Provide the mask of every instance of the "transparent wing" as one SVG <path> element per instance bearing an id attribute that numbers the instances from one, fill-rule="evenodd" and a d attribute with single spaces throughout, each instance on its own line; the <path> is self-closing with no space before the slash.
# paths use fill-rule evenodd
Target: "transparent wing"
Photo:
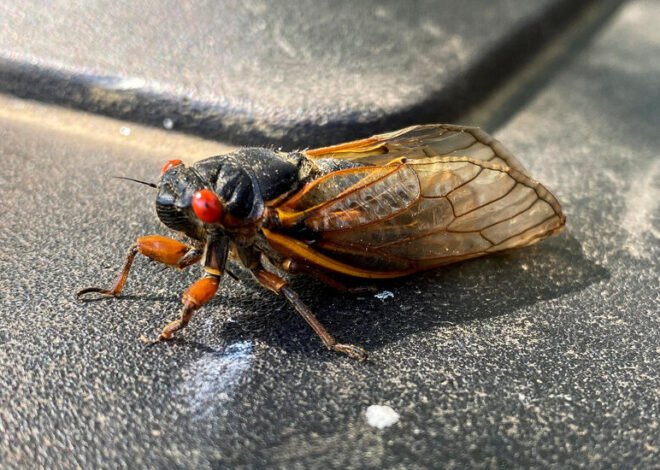
<path id="1" fill-rule="evenodd" d="M 285 211 L 294 211 L 296 221 L 317 234 L 312 248 L 319 253 L 363 270 L 413 272 L 502 250 L 529 245 L 562 229 L 565 218 L 555 197 L 540 184 L 518 170 L 488 161 L 462 157 L 428 157 L 421 159 L 375 167 L 356 168 L 332 173 L 314 183 L 302 196 L 294 197 L 285 207 Z"/>
<path id="2" fill-rule="evenodd" d="M 377 165 L 381 165 L 397 158 L 404 157 L 411 161 L 444 156 L 461 156 L 506 166 L 527 175 L 527 170 L 501 143 L 479 128 L 444 124 L 416 125 L 397 131 L 373 136 L 368 138 L 317 149 L 308 150 L 304 153 L 311 159 L 330 158 L 348 160 Z"/>
<path id="3" fill-rule="evenodd" d="M 420 184 L 416 173 L 411 166 L 396 161 L 388 165 L 361 167 L 333 172 L 313 182 L 284 204 L 280 209 L 281 219 L 293 220 L 296 224 L 302 222 L 308 228 L 318 233 L 347 229 L 353 229 L 389 218 L 410 208 L 420 198 Z"/>

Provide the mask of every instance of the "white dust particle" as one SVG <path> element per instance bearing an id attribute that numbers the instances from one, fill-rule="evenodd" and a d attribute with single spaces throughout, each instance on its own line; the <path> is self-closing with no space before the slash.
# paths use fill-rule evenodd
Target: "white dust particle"
<path id="1" fill-rule="evenodd" d="M 370 405 L 367 409 L 365 414 L 368 424 L 379 429 L 383 429 L 392 425 L 399 421 L 400 415 L 389 406 L 385 405 Z"/>
<path id="2" fill-rule="evenodd" d="M 169 130 L 173 129 L 174 125 L 174 121 L 170 118 L 165 118 L 162 123 L 163 127 L 168 130 Z"/>
<path id="3" fill-rule="evenodd" d="M 390 291 L 386 290 L 383 290 L 383 291 L 379 293 L 374 295 L 374 297 L 382 301 L 384 301 L 389 298 L 394 298 L 394 293 Z"/>
<path id="4" fill-rule="evenodd" d="M 120 128 L 119 132 L 121 135 L 126 137 L 130 135 L 131 133 L 131 129 L 128 127 L 124 126 Z"/>

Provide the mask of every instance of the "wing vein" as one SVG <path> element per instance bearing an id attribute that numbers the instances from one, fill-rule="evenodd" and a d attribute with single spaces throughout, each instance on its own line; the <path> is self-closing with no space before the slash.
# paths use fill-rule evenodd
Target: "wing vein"
<path id="1" fill-rule="evenodd" d="M 529 187 L 521 183 L 514 180 L 514 184 L 512 186 L 507 192 L 500 196 L 484 204 L 477 206 L 470 210 L 464 213 L 462 213 L 460 217 L 467 215 L 475 211 L 486 207 L 491 204 L 503 199 L 513 192 L 514 189 L 520 185 L 525 187 Z"/>
<path id="2" fill-rule="evenodd" d="M 480 167 L 479 171 L 472 177 L 468 180 L 455 187 L 450 191 L 442 197 L 447 197 L 453 193 L 457 190 L 465 186 L 476 179 L 483 171 L 485 167 Z"/>
<path id="3" fill-rule="evenodd" d="M 540 226 L 553 218 L 557 216 L 557 215 L 553 213 L 552 215 L 548 217 L 536 224 L 532 226 L 510 236 L 502 240 L 498 243 L 493 246 L 497 246 L 501 245 L 507 241 L 519 236 L 523 234 Z"/>

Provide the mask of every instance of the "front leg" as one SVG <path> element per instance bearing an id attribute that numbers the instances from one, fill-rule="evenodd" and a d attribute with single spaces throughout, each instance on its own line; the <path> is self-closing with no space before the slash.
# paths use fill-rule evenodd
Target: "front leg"
<path id="1" fill-rule="evenodd" d="M 112 288 L 108 289 L 93 287 L 82 289 L 75 295 L 79 298 L 85 297 L 89 294 L 97 294 L 103 296 L 109 296 L 116 297 L 120 295 L 124 287 L 126 282 L 135 257 L 139 253 L 165 265 L 182 269 L 196 263 L 201 259 L 202 253 L 200 250 L 170 238 L 158 235 L 150 235 L 140 237 L 136 240 L 135 244 L 130 247 L 125 259 L 124 265 L 117 278 Z"/>
<path id="2" fill-rule="evenodd" d="M 363 361 L 367 359 L 368 355 L 367 351 L 360 347 L 349 344 L 340 344 L 327 330 L 318 320 L 314 314 L 300 298 L 297 293 L 290 288 L 285 280 L 261 267 L 251 269 L 255 277 L 263 286 L 278 294 L 282 294 L 315 332 L 328 349 L 345 354 L 354 359 Z"/>

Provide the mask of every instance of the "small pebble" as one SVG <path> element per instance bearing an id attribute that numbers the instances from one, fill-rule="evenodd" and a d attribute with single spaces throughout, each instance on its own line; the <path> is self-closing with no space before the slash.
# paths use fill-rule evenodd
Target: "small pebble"
<path id="1" fill-rule="evenodd" d="M 367 408 L 365 415 L 368 424 L 379 429 L 383 429 L 392 425 L 399 421 L 400 415 L 389 406 L 385 405 L 372 405 Z"/>

